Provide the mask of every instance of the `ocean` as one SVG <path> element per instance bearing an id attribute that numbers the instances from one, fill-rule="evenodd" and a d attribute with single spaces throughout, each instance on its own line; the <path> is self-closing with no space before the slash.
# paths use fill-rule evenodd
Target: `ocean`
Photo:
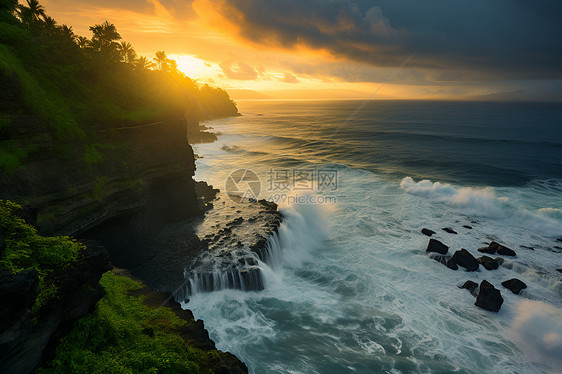
<path id="1" fill-rule="evenodd" d="M 392 101 L 240 101 L 241 117 L 211 121 L 206 124 L 219 134 L 217 142 L 193 146 L 198 158 L 196 178 L 210 183 L 224 192 L 245 193 L 277 202 L 285 218 L 277 235 L 269 240 L 270 261 L 259 263 L 266 289 L 258 292 L 231 290 L 193 294 L 185 305 L 204 321 L 218 348 L 234 353 L 255 373 L 562 373 L 562 272 L 562 264 L 562 191 L 562 104 Z M 508 258 L 498 270 L 454 271 L 428 257 L 425 252 L 429 238 L 420 232 L 423 227 L 436 231 L 434 237 L 449 246 L 451 253 L 464 247 L 477 257 L 477 249 L 494 240 L 515 250 L 518 257 Z M 478 308 L 471 293 L 458 287 L 468 280 L 479 282 L 486 279 L 501 291 L 504 301 L 499 314 Z M 502 281 L 518 277 L 529 286 L 517 296 L 501 285 Z M 448 227 L 458 232 L 452 235 L 441 229 Z"/>

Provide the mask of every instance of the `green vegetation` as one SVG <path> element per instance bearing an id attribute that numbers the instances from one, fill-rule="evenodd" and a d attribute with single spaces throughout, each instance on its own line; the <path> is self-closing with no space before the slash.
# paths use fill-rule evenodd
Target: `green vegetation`
<path id="1" fill-rule="evenodd" d="M 20 6 L 15 0 L 0 0 L 0 83 L 11 84 L 15 95 L 21 94 L 25 107 L 0 112 L 0 131 L 9 131 L 9 115 L 35 114 L 47 120 L 59 150 L 63 150 L 61 156 L 67 159 L 82 159 L 89 165 L 99 163 L 103 156 L 103 148 L 98 146 L 98 129 L 148 123 L 183 115 L 187 104 L 193 98 L 207 109 L 200 113 L 209 113 L 214 117 L 237 115 L 236 106 L 223 89 L 197 85 L 195 81 L 178 71 L 176 62 L 167 58 L 165 51 L 158 51 L 153 62 L 144 56 L 138 57 L 131 44 L 123 40 L 115 25 L 107 21 L 90 27 L 91 38 L 75 35 L 71 26 L 57 24 L 36 0 L 27 0 L 26 4 Z M 0 168 L 13 171 L 20 166 L 28 151 L 20 152 L 0 142 Z"/>
<path id="2" fill-rule="evenodd" d="M 56 272 L 66 268 L 78 258 L 80 251 L 85 247 L 80 243 L 68 237 L 44 237 L 37 234 L 37 230 L 18 217 L 18 212 L 22 210 L 21 206 L 12 202 L 0 200 L 0 225 L 4 231 L 6 247 L 0 256 L 0 267 L 16 273 L 23 270 L 36 270 L 39 275 L 39 293 L 32 311 L 37 311 L 57 297 L 57 286 L 53 279 Z"/>
<path id="3" fill-rule="evenodd" d="M 218 352 L 208 352 L 189 347 L 175 331 L 189 323 L 179 318 L 173 311 L 165 307 L 153 308 L 143 304 L 144 296 L 132 296 L 130 292 L 142 288 L 141 284 L 128 278 L 110 273 L 106 273 L 100 282 L 106 291 L 106 295 L 99 301 L 95 312 L 77 321 L 70 334 L 63 338 L 57 350 L 55 359 L 38 372 L 43 374 L 50 373 L 200 373 L 200 368 L 208 367 L 209 362 L 217 360 Z"/>

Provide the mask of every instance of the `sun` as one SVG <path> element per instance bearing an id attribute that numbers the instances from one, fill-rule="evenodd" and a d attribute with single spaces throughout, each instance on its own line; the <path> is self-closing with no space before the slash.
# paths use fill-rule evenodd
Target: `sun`
<path id="1" fill-rule="evenodd" d="M 217 77 L 220 72 L 219 67 L 214 64 L 209 63 L 203 60 L 191 55 L 170 55 L 169 57 L 177 62 L 178 68 L 180 71 L 193 79 L 199 79 L 208 80 L 209 78 L 213 79 L 217 78 Z"/>

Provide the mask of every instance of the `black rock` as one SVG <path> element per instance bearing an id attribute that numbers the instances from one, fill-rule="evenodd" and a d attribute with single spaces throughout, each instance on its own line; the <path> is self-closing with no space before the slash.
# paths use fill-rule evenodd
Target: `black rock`
<path id="1" fill-rule="evenodd" d="M 463 225 L 464 228 L 468 229 L 472 229 L 472 227 L 468 225 Z"/>
<path id="2" fill-rule="evenodd" d="M 520 280 L 516 278 L 515 278 L 502 282 L 502 286 L 511 290 L 514 294 L 518 294 L 522 291 L 520 290 L 527 288 L 526 284 Z"/>
<path id="3" fill-rule="evenodd" d="M 534 250 L 534 248 L 530 246 L 520 245 L 520 247 L 526 249 L 530 250 Z"/>
<path id="4" fill-rule="evenodd" d="M 495 261 L 498 265 L 502 265 L 505 261 L 504 259 L 500 257 L 497 257 L 494 259 Z"/>
<path id="5" fill-rule="evenodd" d="M 434 252 L 442 254 L 446 254 L 448 251 L 448 246 L 445 245 L 439 241 L 435 239 L 430 239 L 430 240 L 427 247 L 426 252 Z"/>
<path id="6" fill-rule="evenodd" d="M 504 246 L 499 246 L 497 250 L 497 254 L 507 256 L 516 256 L 516 252 L 509 248 Z"/>
<path id="7" fill-rule="evenodd" d="M 562 273 L 562 269 L 556 269 L 556 271 L 560 272 L 561 273 Z"/>
<path id="8" fill-rule="evenodd" d="M 473 255 L 465 249 L 460 250 L 455 252 L 453 256 L 453 260 L 460 266 L 464 267 L 468 271 L 475 271 L 479 268 L 479 263 Z"/>
<path id="9" fill-rule="evenodd" d="M 492 254 L 496 253 L 496 249 L 495 247 L 487 246 L 488 247 L 484 247 L 478 248 L 478 251 L 482 253 Z"/>
<path id="10" fill-rule="evenodd" d="M 457 232 L 450 228 L 442 228 L 442 230 L 448 233 L 453 234 L 457 234 Z"/>
<path id="11" fill-rule="evenodd" d="M 478 288 L 478 284 L 472 281 L 468 280 L 461 286 L 458 288 L 470 290 L 469 291 L 475 298 L 478 294 L 477 289 Z"/>
<path id="12" fill-rule="evenodd" d="M 486 256 L 481 256 L 483 257 L 479 257 L 477 260 L 482 266 L 488 270 L 493 270 L 498 269 L 499 265 L 498 262 L 490 257 Z"/>
<path id="13" fill-rule="evenodd" d="M 557 240 L 558 242 L 562 242 L 562 238 L 558 238 Z"/>
<path id="14" fill-rule="evenodd" d="M 476 306 L 492 311 L 497 312 L 500 310 L 504 300 L 501 295 L 501 292 L 497 289 L 491 284 L 485 280 L 483 280 L 480 285 L 479 292 L 475 304 Z"/>
<path id="15" fill-rule="evenodd" d="M 444 265 L 446 265 L 449 269 L 456 270 L 458 269 L 458 266 L 451 256 L 447 255 L 436 255 L 431 258 L 438 262 L 439 262 Z"/>
<path id="16" fill-rule="evenodd" d="M 435 232 L 426 228 L 424 228 L 420 231 L 425 235 L 431 237 L 431 236 L 436 233 Z"/>

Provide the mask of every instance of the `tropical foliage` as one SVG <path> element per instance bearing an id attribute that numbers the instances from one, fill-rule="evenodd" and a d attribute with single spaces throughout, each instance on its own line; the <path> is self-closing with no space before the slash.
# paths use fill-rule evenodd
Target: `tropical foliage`
<path id="1" fill-rule="evenodd" d="M 13 0 L 0 0 L 0 83 L 3 79 L 18 80 L 25 106 L 16 113 L 3 111 L 0 106 L 0 116 L 10 123 L 10 115 L 35 114 L 47 119 L 54 134 L 60 142 L 91 141 L 96 142 L 97 127 L 128 124 L 155 122 L 176 113 L 180 115 L 185 112 L 186 102 L 192 98 L 199 101 L 199 107 L 210 106 L 206 111 L 213 117 L 237 115 L 236 106 L 223 90 L 200 85 L 179 71 L 176 62 L 168 58 L 164 51 L 157 51 L 153 60 L 143 56 L 139 57 L 130 43 L 123 40 L 115 25 L 107 21 L 90 26 L 91 37 L 76 35 L 71 26 L 58 23 L 46 13 L 45 8 L 35 0 L 20 4 Z M 0 169 L 17 169 L 30 150 L 17 151 L 13 146 L 0 141 Z"/>

